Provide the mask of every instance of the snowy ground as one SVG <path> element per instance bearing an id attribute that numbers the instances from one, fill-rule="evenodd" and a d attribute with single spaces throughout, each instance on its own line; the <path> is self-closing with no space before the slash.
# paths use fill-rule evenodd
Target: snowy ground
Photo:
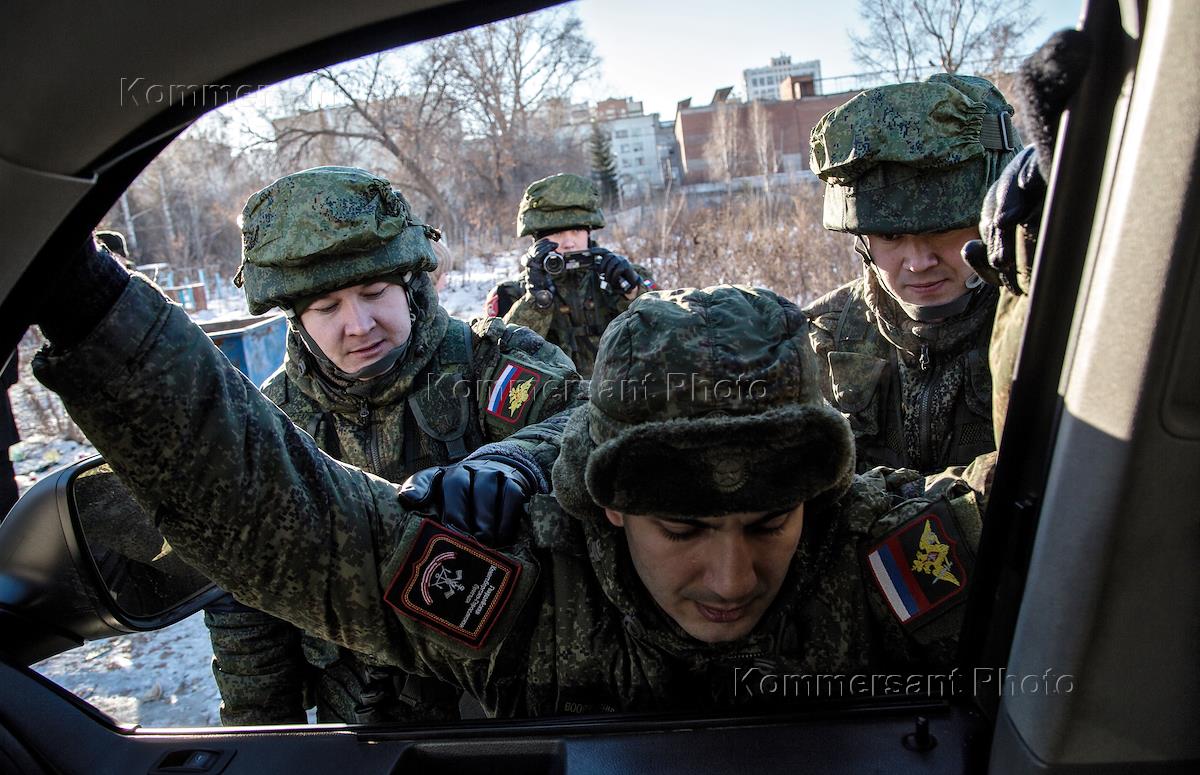
<path id="1" fill-rule="evenodd" d="M 219 696 L 211 672 L 211 646 L 200 613 L 162 631 L 129 635 L 91 643 L 33 665 L 35 670 L 115 718 L 118 722 L 153 727 L 210 726 L 219 724 Z M 10 392 L 23 440 L 10 451 L 22 493 L 49 472 L 94 454 L 94 449 L 84 441 L 64 438 L 72 432 L 68 420 L 57 416 L 56 400 L 30 377 L 28 363 L 38 343 L 29 338 L 22 344 L 21 383 Z M 439 299 L 450 314 L 467 320 L 481 314 L 486 294 L 494 284 L 515 274 L 518 256 L 514 253 L 494 258 L 471 258 L 439 279 Z M 245 302 L 235 298 L 211 300 L 209 311 L 194 314 L 195 319 L 206 321 L 246 316 Z M 40 428 L 43 432 L 30 432 L 29 428 Z"/>

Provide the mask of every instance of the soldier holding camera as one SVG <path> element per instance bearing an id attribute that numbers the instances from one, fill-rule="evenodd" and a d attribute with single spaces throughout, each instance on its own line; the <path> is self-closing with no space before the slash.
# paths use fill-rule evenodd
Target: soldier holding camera
<path id="1" fill-rule="evenodd" d="M 523 259 L 522 294 L 504 316 L 506 322 L 528 327 L 563 349 L 571 357 L 581 375 L 590 377 L 600 337 L 607 325 L 641 293 L 656 287 L 646 270 L 630 263 L 628 259 L 596 245 L 590 233 L 605 226 L 597 189 L 590 180 L 574 174 L 557 174 L 532 183 L 525 191 L 518 213 L 519 236 L 530 236 L 534 241 Z M 499 298 L 499 287 L 489 297 L 489 315 L 502 312 L 492 300 Z"/>

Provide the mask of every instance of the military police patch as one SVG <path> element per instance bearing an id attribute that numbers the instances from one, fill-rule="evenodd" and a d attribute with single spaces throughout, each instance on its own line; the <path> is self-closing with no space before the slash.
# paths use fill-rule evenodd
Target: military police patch
<path id="1" fill-rule="evenodd" d="M 505 609 L 521 571 L 519 564 L 431 520 L 423 519 L 413 545 L 385 594 L 385 600 L 398 612 L 423 623 L 472 648 L 479 648 L 485 644 L 494 624 Z"/>
<path id="2" fill-rule="evenodd" d="M 499 377 L 491 388 L 486 406 L 486 413 L 513 425 L 519 422 L 532 402 L 535 393 L 542 380 L 542 375 L 536 371 L 507 359 L 502 361 L 498 370 Z"/>
<path id="3" fill-rule="evenodd" d="M 929 613 L 943 607 L 960 596 L 967 586 L 967 569 L 957 552 L 958 536 L 951 526 L 952 518 L 945 519 L 932 510 L 910 521 L 887 536 L 869 551 L 866 558 L 872 577 L 898 622 L 907 626 Z"/>

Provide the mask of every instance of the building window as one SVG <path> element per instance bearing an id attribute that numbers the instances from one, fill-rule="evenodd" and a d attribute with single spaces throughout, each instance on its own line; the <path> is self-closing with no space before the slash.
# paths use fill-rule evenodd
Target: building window
<path id="1" fill-rule="evenodd" d="M 629 146 L 626 144 L 624 144 L 620 146 L 620 153 L 624 154 L 629 152 Z"/>
<path id="2" fill-rule="evenodd" d="M 644 158 L 642 157 L 637 157 L 635 162 L 636 166 L 644 166 Z"/>
<path id="3" fill-rule="evenodd" d="M 628 130 L 616 130 L 614 134 L 615 138 L 624 138 L 628 137 Z"/>

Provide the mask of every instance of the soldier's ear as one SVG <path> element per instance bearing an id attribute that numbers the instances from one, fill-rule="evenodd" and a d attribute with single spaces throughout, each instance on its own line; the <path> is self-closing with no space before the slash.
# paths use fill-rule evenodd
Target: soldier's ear
<path id="1" fill-rule="evenodd" d="M 608 520 L 614 527 L 623 528 L 625 522 L 625 518 L 623 514 L 614 510 L 609 508 L 605 508 L 604 511 Z"/>

